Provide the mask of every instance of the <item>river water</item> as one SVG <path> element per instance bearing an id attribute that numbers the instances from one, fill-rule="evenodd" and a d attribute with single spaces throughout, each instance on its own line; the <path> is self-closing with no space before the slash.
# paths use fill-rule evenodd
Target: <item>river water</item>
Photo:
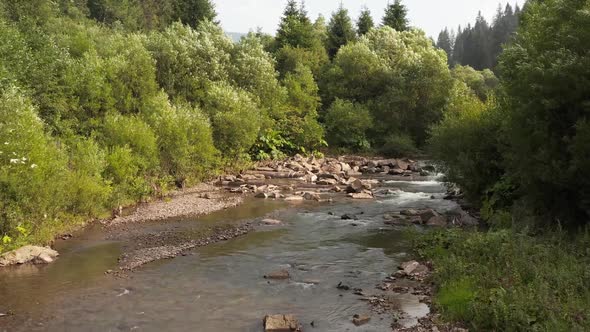
<path id="1" fill-rule="evenodd" d="M 357 327 L 350 322 L 354 314 L 370 313 L 370 307 L 355 294 L 335 288 L 339 282 L 364 291 L 370 295 L 384 278 L 396 270 L 400 263 L 410 258 L 410 242 L 403 227 L 384 225 L 383 214 L 410 208 L 433 208 L 440 212 L 456 208 L 455 203 L 443 199 L 445 188 L 434 177 L 411 181 L 385 181 L 382 186 L 393 190 L 370 201 L 354 201 L 340 197 L 329 203 L 289 203 L 249 198 L 243 205 L 199 218 L 145 225 L 146 231 L 156 231 L 160 228 L 191 235 L 206 226 L 237 223 L 268 217 L 284 221 L 282 226 L 260 226 L 254 231 L 240 238 L 196 249 L 174 259 L 155 262 L 144 266 L 122 279 L 104 273 L 110 269 L 116 270 L 122 242 L 107 239 L 100 229 L 91 229 L 72 240 L 59 244 L 60 258 L 50 266 L 23 266 L 0 271 L 0 312 L 12 311 L 14 316 L 0 317 L 0 331 L 262 331 L 262 319 L 266 314 L 287 313 L 296 315 L 307 331 L 391 331 L 392 314 L 373 315 L 368 325 Z M 399 308 L 414 317 L 425 315 L 429 308 L 410 295 L 398 295 Z M 290 281 L 269 280 L 262 278 L 266 273 L 287 268 L 291 275 Z M 343 214 L 354 214 L 359 220 L 341 220 Z"/>

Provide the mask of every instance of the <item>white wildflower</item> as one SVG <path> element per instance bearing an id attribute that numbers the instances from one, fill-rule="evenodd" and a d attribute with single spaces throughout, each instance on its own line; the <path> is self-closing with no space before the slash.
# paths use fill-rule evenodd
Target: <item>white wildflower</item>
<path id="1" fill-rule="evenodd" d="M 21 163 L 20 162 L 21 160 L 19 159 L 10 159 L 10 163 L 13 164 Z"/>
<path id="2" fill-rule="evenodd" d="M 31 167 L 33 169 L 37 168 L 39 166 L 35 164 L 31 164 L 30 168 Z"/>

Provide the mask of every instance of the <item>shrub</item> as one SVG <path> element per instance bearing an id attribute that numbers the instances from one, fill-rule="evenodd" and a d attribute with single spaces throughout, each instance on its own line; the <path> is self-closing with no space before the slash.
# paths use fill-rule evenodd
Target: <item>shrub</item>
<path id="1" fill-rule="evenodd" d="M 562 233 L 553 233 L 535 237 L 507 230 L 485 233 L 456 230 L 436 231 L 420 235 L 416 245 L 422 255 L 433 261 L 435 267 L 434 282 L 440 286 L 435 297 L 435 302 L 446 319 L 466 323 L 471 330 L 519 331 L 581 331 L 590 329 L 590 317 L 587 308 L 590 303 L 590 274 L 588 270 L 590 256 L 587 248 L 590 237 L 588 231 L 575 237 Z"/>
<path id="2" fill-rule="evenodd" d="M 408 156 L 412 156 L 418 153 L 419 151 L 416 147 L 414 142 L 412 138 L 408 135 L 404 134 L 393 134 L 386 136 L 381 147 L 379 148 L 379 152 L 387 156 L 399 157 Z"/>
<path id="3" fill-rule="evenodd" d="M 242 156 L 252 148 L 258 136 L 261 122 L 261 115 L 257 105 L 253 102 L 245 91 L 234 88 L 226 84 L 213 84 L 207 94 L 205 105 L 205 110 L 209 114 L 213 128 L 214 145 L 230 159 Z"/>
<path id="4" fill-rule="evenodd" d="M 208 119 L 200 110 L 186 106 L 171 106 L 165 95 L 161 95 L 149 102 L 144 114 L 157 136 L 157 141 L 161 171 L 173 177 L 177 184 L 184 184 L 186 180 L 201 180 L 212 172 L 218 165 L 219 151 L 214 147 L 212 129 Z"/>
<path id="5" fill-rule="evenodd" d="M 9 87 L 0 93 L 0 237 L 6 236 L 13 239 L 25 236 L 38 231 L 43 225 L 43 220 L 54 215 L 64 207 L 63 182 L 62 178 L 67 173 L 65 155 L 57 148 L 45 131 L 44 124 L 38 116 L 36 110 L 28 99 L 16 87 Z M 27 229 L 26 233 L 19 228 Z"/>
<path id="6" fill-rule="evenodd" d="M 430 155 L 441 163 L 441 167 L 446 176 L 447 181 L 458 184 L 475 205 L 481 202 L 487 190 L 491 188 L 503 176 L 504 168 L 501 149 L 502 135 L 501 129 L 502 123 L 502 110 L 497 106 L 494 98 L 490 98 L 486 104 L 480 101 L 475 95 L 464 83 L 456 82 L 449 101 L 443 121 L 432 127 L 428 150 Z"/>
<path id="7" fill-rule="evenodd" d="M 325 121 L 327 132 L 327 136 L 329 144 L 334 147 L 342 147 L 356 151 L 367 150 L 370 146 L 366 133 L 372 127 L 373 121 L 369 111 L 364 105 L 356 104 L 346 100 L 336 99 L 327 112 L 325 116 Z"/>

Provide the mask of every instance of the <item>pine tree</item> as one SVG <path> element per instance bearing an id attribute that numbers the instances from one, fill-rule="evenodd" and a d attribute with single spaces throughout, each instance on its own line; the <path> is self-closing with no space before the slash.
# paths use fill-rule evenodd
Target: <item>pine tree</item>
<path id="1" fill-rule="evenodd" d="M 451 64 L 452 58 L 451 60 L 452 54 L 452 43 L 450 34 L 447 27 L 439 34 L 436 46 L 446 52 L 449 65 Z"/>
<path id="2" fill-rule="evenodd" d="M 455 65 L 462 65 L 464 62 L 463 56 L 464 54 L 464 35 L 461 26 L 459 26 L 457 31 L 453 49 L 452 60 L 452 64 Z"/>
<path id="3" fill-rule="evenodd" d="M 277 49 L 287 46 L 309 48 L 315 46 L 317 40 L 319 40 L 316 35 L 314 27 L 310 20 L 307 16 L 304 8 L 299 8 L 295 0 L 289 0 L 280 23 L 276 38 Z"/>
<path id="4" fill-rule="evenodd" d="M 374 26 L 374 22 L 370 12 L 368 8 L 364 7 L 360 14 L 360 15 L 357 22 L 357 31 L 359 36 L 362 36 L 368 33 Z"/>
<path id="5" fill-rule="evenodd" d="M 385 26 L 389 26 L 394 29 L 398 31 L 405 31 L 409 29 L 409 23 L 407 17 L 407 8 L 401 2 L 401 0 L 395 0 L 394 4 L 389 4 L 386 9 L 382 24 Z"/>
<path id="6" fill-rule="evenodd" d="M 173 10 L 175 18 L 188 25 L 194 28 L 202 21 L 205 20 L 213 21 L 217 15 L 214 4 L 209 0 L 179 0 L 173 2 Z"/>
<path id="7" fill-rule="evenodd" d="M 356 35 L 351 18 L 350 17 L 347 9 L 345 9 L 341 3 L 340 7 L 334 12 L 328 25 L 328 34 L 327 47 L 328 54 L 331 58 L 335 56 L 340 48 L 340 47 L 345 45 L 349 42 L 356 39 Z"/>

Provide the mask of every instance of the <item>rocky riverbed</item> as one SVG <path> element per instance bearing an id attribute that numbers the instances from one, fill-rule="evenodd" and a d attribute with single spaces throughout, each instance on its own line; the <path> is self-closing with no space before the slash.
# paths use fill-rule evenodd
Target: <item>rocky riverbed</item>
<path id="1" fill-rule="evenodd" d="M 19 271 L 0 273 L 0 287 L 5 286 L 7 298 L 20 299 L 0 304 L 0 313 L 13 312 L 17 314 L 0 317 L 17 331 L 108 330 L 118 325 L 130 330 L 158 331 L 164 328 L 176 331 L 192 330 L 195 318 L 202 330 L 261 331 L 264 316 L 275 326 L 283 321 L 292 324 L 292 317 L 304 330 L 341 331 L 357 327 L 363 330 L 459 331 L 457 327 L 442 325 L 430 307 L 431 288 L 428 279 L 431 268 L 428 263 L 412 262 L 402 230 L 411 227 L 434 227 L 476 225 L 477 220 L 451 200 L 432 168 L 423 162 L 404 159 L 371 159 L 351 157 L 317 159 L 298 156 L 281 162 L 268 162 L 241 174 L 221 176 L 212 183 L 176 193 L 165 200 L 145 205 L 57 243 L 56 248 L 62 255 L 52 265 L 30 270 L 45 285 L 67 285 L 67 302 L 59 287 L 49 287 L 50 299 L 42 300 L 43 294 L 13 293 L 22 289 L 37 289 L 36 278 L 22 280 L 12 276 Z M 42 309 L 51 316 L 68 317 L 68 321 L 43 321 L 43 328 L 34 325 L 40 320 L 28 318 L 32 324 L 19 326 L 23 319 L 32 315 L 43 317 L 44 313 L 32 313 L 25 303 L 51 303 L 52 310 Z M 173 308 L 192 311 L 192 317 L 178 316 Z M 88 270 L 73 273 L 69 270 L 83 268 L 88 261 Z M 152 313 L 151 318 L 136 316 L 137 312 Z M 99 284 L 90 286 L 85 281 L 103 279 Z M 220 308 L 215 301 L 219 298 L 228 298 Z M 113 290 L 115 301 L 108 296 L 109 288 Z M 64 271 L 52 275 L 53 270 Z"/>

